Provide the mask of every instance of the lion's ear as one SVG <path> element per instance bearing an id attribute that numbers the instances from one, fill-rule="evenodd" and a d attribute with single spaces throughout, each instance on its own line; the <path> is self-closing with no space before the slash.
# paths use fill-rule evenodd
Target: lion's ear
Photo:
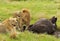
<path id="1" fill-rule="evenodd" d="M 16 18 L 11 18 L 10 16 L 9 21 L 16 21 L 18 19 Z"/>
<path id="2" fill-rule="evenodd" d="M 20 11 L 23 13 L 29 13 L 29 10 L 25 8 Z"/>

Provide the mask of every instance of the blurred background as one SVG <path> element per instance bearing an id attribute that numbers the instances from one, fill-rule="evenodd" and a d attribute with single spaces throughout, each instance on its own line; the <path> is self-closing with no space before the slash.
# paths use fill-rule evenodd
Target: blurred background
<path id="1" fill-rule="evenodd" d="M 60 29 L 60 0 L 0 0 L 0 22 L 4 21 L 7 18 L 11 17 L 12 15 L 15 11 L 20 11 L 21 9 L 26 8 L 30 11 L 30 15 L 31 15 L 31 24 L 35 23 L 37 20 L 39 20 L 39 19 L 44 17 L 44 18 L 47 18 L 50 19 L 52 16 L 56 16 L 58 18 L 57 24 L 59 29 Z M 59 40 L 56 40 L 57 39 L 50 36 L 43 36 L 43 37 L 46 37 L 46 39 L 45 38 L 42 38 L 37 35 L 33 35 L 33 34 L 31 34 L 32 35 L 33 39 L 30 37 L 30 33 L 28 33 L 28 34 L 25 32 L 20 35 L 21 39 L 19 38 L 20 40 L 19 41 L 21 40 L 21 41 L 26 41 L 23 37 L 24 37 L 23 35 L 25 35 L 25 38 L 27 39 L 27 41 L 39 41 L 38 39 L 40 39 L 41 38 L 41 41 L 43 40 L 44 41 L 46 40 L 46 41 L 60 41 L 60 39 Z M 7 39 L 7 41 L 18 41 L 18 40 L 10 40 L 10 39 Z M 36 38 L 38 38 L 37 40 L 35 40 Z M 28 39 L 28 36 L 29 36 L 29 39 Z M 26 36 L 26 34 L 28 35 Z M 48 40 L 47 38 L 49 38 Z M 24 33 L 26 33 L 24 34 Z M 35 39 L 34 38 L 35 37 Z M 1 35 L 0 35 L 1 36 Z M 27 38 L 26 37 L 27 37 Z M 23 39 L 22 39 L 23 38 Z M 24 40 L 23 39 L 24 39 Z M 31 39 L 32 39 L 32 40 Z M 45 40 L 44 39 L 45 39 Z"/>

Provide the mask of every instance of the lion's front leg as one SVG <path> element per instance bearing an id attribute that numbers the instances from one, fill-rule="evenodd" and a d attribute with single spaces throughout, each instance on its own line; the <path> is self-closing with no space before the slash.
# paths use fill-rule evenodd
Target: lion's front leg
<path id="1" fill-rule="evenodd" d="M 27 23 L 26 21 L 26 29 L 24 30 L 27 30 L 30 24 L 29 20 Z"/>
<path id="2" fill-rule="evenodd" d="M 16 38 L 17 36 L 16 28 L 14 26 L 12 30 L 11 28 L 10 34 L 10 38 Z"/>
<path id="3" fill-rule="evenodd" d="M 23 22 L 21 18 L 19 20 L 19 25 L 18 23 L 20 31 L 22 32 L 23 30 Z"/>

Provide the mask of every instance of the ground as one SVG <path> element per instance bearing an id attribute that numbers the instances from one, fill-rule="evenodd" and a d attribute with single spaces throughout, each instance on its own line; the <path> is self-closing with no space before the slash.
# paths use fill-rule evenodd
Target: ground
<path id="1" fill-rule="evenodd" d="M 14 12 L 22 9 L 23 8 L 28 8 L 30 10 L 31 18 L 31 23 L 29 24 L 33 24 L 34 23 L 41 18 L 44 17 L 49 19 L 50 18 L 53 16 L 56 16 L 58 19 L 57 23 L 58 27 L 59 30 L 60 26 L 60 13 L 59 15 L 60 11 L 60 1 L 59 0 L 55 1 L 57 0 L 30 0 L 23 2 L 25 1 L 12 1 L 14 2 L 10 1 L 9 3 L 9 0 L 8 1 L 4 0 L 0 0 L 0 22 L 1 22 L 7 18 L 11 17 L 13 13 Z M 60 41 L 60 38 L 56 38 L 55 36 L 44 34 L 34 34 L 31 32 L 26 31 L 24 32 L 20 32 L 20 33 L 17 37 L 16 39 L 12 39 L 8 37 L 10 35 L 6 34 L 0 34 L 0 40 L 3 41 L 1 40 L 12 41 Z"/>

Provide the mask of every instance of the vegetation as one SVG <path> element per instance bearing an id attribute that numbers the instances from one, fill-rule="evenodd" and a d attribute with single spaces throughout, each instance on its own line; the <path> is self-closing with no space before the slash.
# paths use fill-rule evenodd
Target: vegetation
<path id="1" fill-rule="evenodd" d="M 52 17 L 53 16 L 59 17 L 58 18 L 58 22 L 57 20 L 58 29 L 60 26 L 60 13 L 59 15 L 60 11 L 60 1 L 58 0 L 34 0 L 20 1 L 14 1 L 4 0 L 0 0 L 0 22 L 1 22 L 7 18 L 11 17 L 14 11 L 17 11 L 23 9 L 21 8 L 26 8 L 30 10 L 31 16 L 31 24 L 35 23 L 36 21 L 43 17 L 48 18 L 48 19 Z M 44 34 L 34 34 L 31 32 L 26 31 L 24 32 L 20 32 L 20 34 L 18 35 L 16 39 L 12 39 L 8 37 L 10 35 L 6 34 L 0 34 L 0 41 L 4 40 L 9 41 L 60 41 L 60 38 L 56 38 L 55 36 Z"/>

